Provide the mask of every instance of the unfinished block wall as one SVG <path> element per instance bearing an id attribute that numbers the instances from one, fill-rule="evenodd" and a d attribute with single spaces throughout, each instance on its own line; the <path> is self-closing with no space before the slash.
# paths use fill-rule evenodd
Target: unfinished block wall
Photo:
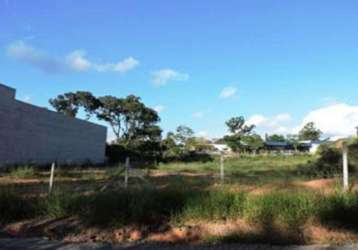
<path id="1" fill-rule="evenodd" d="M 42 164 L 50 163 L 54 161 L 61 163 L 75 164 L 88 162 L 97 163 L 102 163 L 105 159 L 106 127 L 95 124 L 82 120 L 65 116 L 65 115 L 19 101 L 15 99 L 15 90 L 4 85 L 0 84 L 0 166 L 31 163 Z"/>

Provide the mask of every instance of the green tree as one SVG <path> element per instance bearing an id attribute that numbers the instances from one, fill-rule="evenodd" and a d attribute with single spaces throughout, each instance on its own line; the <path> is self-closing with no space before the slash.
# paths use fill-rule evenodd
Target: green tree
<path id="1" fill-rule="evenodd" d="M 246 148 L 246 150 L 250 151 L 251 152 L 255 152 L 255 153 L 262 148 L 263 148 L 264 144 L 263 140 L 260 135 L 256 134 L 252 134 L 254 135 L 246 135 L 242 136 L 241 140 Z"/>
<path id="2" fill-rule="evenodd" d="M 56 111 L 64 114 L 71 117 L 76 117 L 79 108 L 77 102 L 76 94 L 71 92 L 69 92 L 62 95 L 59 95 L 55 98 L 49 100 L 49 102 Z"/>
<path id="3" fill-rule="evenodd" d="M 286 140 L 292 145 L 295 150 L 296 151 L 297 151 L 300 144 L 299 140 L 298 135 L 294 134 L 290 134 L 286 136 Z"/>
<path id="4" fill-rule="evenodd" d="M 140 98 L 132 95 L 125 98 L 118 98 L 111 96 L 99 97 L 100 104 L 99 107 L 95 112 L 98 119 L 108 122 L 112 130 L 116 137 L 117 141 L 126 144 L 133 142 L 136 140 L 148 140 L 158 138 L 161 132 L 160 128 L 156 125 L 160 120 L 157 112 L 152 109 L 147 107 L 141 102 Z"/>
<path id="5" fill-rule="evenodd" d="M 274 135 L 268 135 L 266 138 L 267 141 L 280 142 L 285 142 L 286 140 L 285 136 L 276 134 L 272 134 Z"/>
<path id="6" fill-rule="evenodd" d="M 71 117 L 76 117 L 80 108 L 83 108 L 86 114 L 86 118 L 88 119 L 94 114 L 95 110 L 99 107 L 100 103 L 98 99 L 93 96 L 91 92 L 81 91 L 75 92 L 70 92 L 60 95 L 55 98 L 49 100 L 49 102 L 56 111 L 62 113 Z"/>
<path id="7" fill-rule="evenodd" d="M 234 134 L 245 135 L 251 133 L 251 131 L 256 127 L 253 125 L 247 125 L 246 126 L 244 117 L 240 116 L 241 117 L 234 117 L 230 119 L 226 122 L 226 124 L 230 133 Z"/>
<path id="8" fill-rule="evenodd" d="M 309 122 L 299 131 L 299 135 L 298 136 L 300 140 L 317 140 L 321 137 L 322 133 L 322 131 L 317 128 L 313 122 Z"/>
<path id="9" fill-rule="evenodd" d="M 253 125 L 246 125 L 245 122 L 246 124 L 244 117 L 240 116 L 241 117 L 234 117 L 228 120 L 226 123 L 228 130 L 231 134 L 226 136 L 223 138 L 226 143 L 233 151 L 237 152 L 243 150 L 245 150 L 246 145 L 245 144 L 242 140 L 245 136 L 249 136 L 253 130 L 255 126 Z"/>
<path id="10" fill-rule="evenodd" d="M 187 146 L 188 142 L 194 135 L 194 131 L 190 128 L 186 126 L 182 125 L 181 125 L 177 127 L 175 137 L 178 144 L 182 145 Z"/>

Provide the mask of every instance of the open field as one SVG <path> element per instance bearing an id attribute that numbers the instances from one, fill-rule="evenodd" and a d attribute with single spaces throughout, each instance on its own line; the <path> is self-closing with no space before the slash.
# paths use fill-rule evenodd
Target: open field
<path id="1" fill-rule="evenodd" d="M 55 191 L 51 197 L 47 197 L 48 181 L 49 172 L 24 167 L 1 174 L 0 181 L 0 223 L 6 234 L 21 236 L 45 236 L 55 239 L 62 239 L 73 242 L 84 241 L 101 241 L 116 242 L 140 240 L 174 242 L 184 241 L 217 243 L 224 242 L 257 242 L 283 244 L 337 243 L 358 241 L 357 227 L 358 195 L 355 191 L 357 187 L 352 185 L 350 193 L 341 193 L 339 178 L 324 179 L 310 176 L 302 173 L 300 169 L 316 158 L 306 155 L 295 156 L 263 156 L 225 159 L 225 184 L 221 183 L 219 176 L 219 159 L 204 163 L 178 163 L 160 164 L 157 168 L 141 170 L 145 180 L 135 177 L 130 177 L 128 190 L 123 188 L 123 173 L 119 173 L 118 168 L 104 168 L 100 169 L 78 168 L 57 169 L 55 180 Z M 106 191 L 100 191 L 103 185 L 113 182 Z M 352 184 L 356 183 L 356 179 L 352 178 Z"/>

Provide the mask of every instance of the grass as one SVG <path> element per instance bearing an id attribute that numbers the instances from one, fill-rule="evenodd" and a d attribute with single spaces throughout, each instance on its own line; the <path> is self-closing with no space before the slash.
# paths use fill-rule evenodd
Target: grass
<path id="1" fill-rule="evenodd" d="M 227 235 L 214 241 L 251 241 L 270 242 L 275 239 L 279 242 L 296 242 L 302 233 L 302 229 L 306 223 L 317 223 L 332 228 L 342 228 L 351 232 L 358 232 L 358 220 L 355 216 L 358 212 L 358 194 L 353 192 L 343 193 L 339 192 L 323 193 L 288 185 L 292 182 L 310 177 L 299 175 L 297 169 L 316 158 L 307 155 L 289 156 L 266 156 L 231 158 L 225 159 L 226 185 L 218 185 L 219 161 L 200 163 L 176 163 L 162 164 L 155 170 L 151 170 L 152 176 L 146 177 L 152 186 L 145 186 L 130 178 L 130 188 L 126 190 L 119 188 L 105 192 L 97 192 L 105 179 L 115 177 L 119 183 L 123 177 L 118 167 L 104 170 L 68 169 L 59 169 L 55 177 L 55 191 L 49 198 L 45 195 L 28 198 L 35 196 L 25 192 L 29 189 L 27 184 L 22 184 L 21 189 L 0 187 L 4 191 L 0 191 L 0 224 L 34 218 L 45 218 L 58 219 L 75 217 L 84 225 L 106 228 L 115 228 L 126 226 L 140 225 L 152 228 L 159 228 L 163 225 L 177 226 L 205 222 L 242 220 L 260 230 L 253 234 L 237 234 Z M 16 169 L 11 176 L 26 178 L 33 175 L 48 177 L 48 172 L 32 171 L 26 168 L 20 170 Z M 263 190 L 268 187 L 270 192 L 250 192 L 251 188 L 256 188 L 261 185 L 269 185 L 261 188 Z M 85 185 L 81 192 L 73 192 L 76 185 Z M 47 191 L 47 182 L 42 184 Z M 243 188 L 237 188 L 238 185 L 247 185 Z"/>
<path id="2" fill-rule="evenodd" d="M 242 218 L 250 222 L 265 225 L 277 222 L 292 227 L 299 227 L 311 218 L 324 223 L 344 223 L 354 227 L 358 226 L 358 221 L 355 217 L 358 211 L 358 193 L 337 193 L 326 195 L 319 193 L 295 192 L 282 192 L 259 195 L 249 195 L 244 193 L 227 191 L 200 191 L 186 190 L 130 189 L 89 195 L 83 195 L 64 192 L 55 193 L 49 197 L 43 197 L 35 199 L 26 199 L 10 190 L 0 192 L 0 218 L 3 223 L 21 219 L 31 216 L 46 216 L 50 218 L 60 218 L 74 216 L 78 216 L 85 222 L 89 224 L 105 226 L 137 224 L 164 223 L 171 221 L 183 223 L 200 220 L 221 220 Z"/>
<path id="3" fill-rule="evenodd" d="M 34 168 L 31 166 L 22 166 L 13 169 L 9 172 L 9 176 L 13 177 L 14 178 L 23 179 L 32 178 L 36 177 L 36 174 Z"/>
<path id="4" fill-rule="evenodd" d="M 266 156 L 243 156 L 239 158 L 233 157 L 225 159 L 225 173 L 229 180 L 237 181 L 248 184 L 255 183 L 255 185 L 259 185 L 273 182 L 274 181 L 291 179 L 289 180 L 307 178 L 307 176 L 299 175 L 297 170 L 302 166 L 315 159 L 315 157 L 310 155 L 280 156 L 275 156 L 270 155 Z M 175 173 L 199 173 L 218 174 L 220 164 L 218 159 L 213 160 L 215 161 L 203 163 L 178 163 L 160 164 L 157 170 Z"/>
<path id="5" fill-rule="evenodd" d="M 38 205 L 36 200 L 30 199 L 26 199 L 17 193 L 10 189 L 0 189 L 0 225 L 29 218 L 32 218 L 37 216 L 36 212 L 36 208 Z"/>

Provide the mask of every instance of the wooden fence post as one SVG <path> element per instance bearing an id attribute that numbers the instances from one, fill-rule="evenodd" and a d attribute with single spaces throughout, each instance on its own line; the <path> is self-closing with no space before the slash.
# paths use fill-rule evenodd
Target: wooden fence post
<path id="1" fill-rule="evenodd" d="M 54 161 L 51 166 L 50 178 L 49 183 L 49 195 L 52 193 L 53 185 L 54 178 L 55 166 L 56 165 Z"/>
<path id="2" fill-rule="evenodd" d="M 125 166 L 125 171 L 124 182 L 124 186 L 127 190 L 128 184 L 129 173 L 130 165 L 130 159 L 128 156 L 126 159 Z"/>
<path id="3" fill-rule="evenodd" d="M 349 178 L 348 161 L 348 148 L 346 144 L 343 144 L 342 150 L 343 166 L 343 190 L 346 191 L 349 189 Z"/>

